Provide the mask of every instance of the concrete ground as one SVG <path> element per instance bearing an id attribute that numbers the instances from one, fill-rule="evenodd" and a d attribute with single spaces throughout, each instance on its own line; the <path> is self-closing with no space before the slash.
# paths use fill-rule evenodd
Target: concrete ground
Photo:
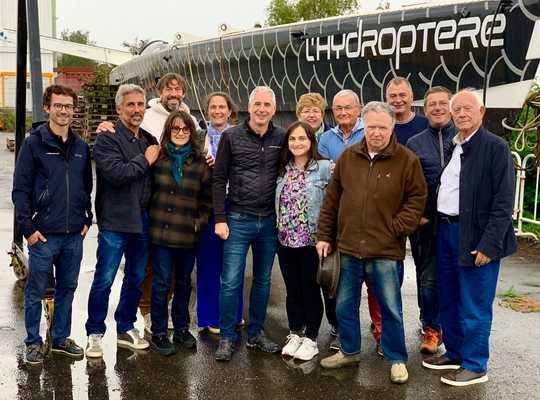
<path id="1" fill-rule="evenodd" d="M 406 260 L 406 273 L 402 291 L 407 345 L 409 353 L 409 382 L 404 385 L 392 385 L 389 380 L 389 366 L 374 353 L 375 344 L 369 332 L 365 292 L 362 300 L 361 315 L 363 341 L 362 360 L 359 366 L 332 371 L 324 370 L 318 365 L 320 358 L 305 363 L 293 362 L 278 355 L 268 355 L 245 349 L 245 335 L 230 363 L 218 363 L 212 358 L 219 338 L 205 333 L 197 334 L 196 325 L 191 328 L 199 340 L 196 352 L 180 349 L 174 357 L 165 358 L 152 352 L 135 353 L 116 348 L 113 313 L 119 294 L 121 272 L 117 277 L 111 296 L 104 359 L 99 361 L 84 360 L 74 361 L 58 356 L 48 358 L 42 367 L 28 367 L 23 363 L 24 346 L 23 289 L 9 268 L 10 258 L 3 250 L 0 254 L 0 399 L 265 399 L 540 399 L 540 313 L 522 314 L 495 304 L 493 330 L 491 338 L 491 357 L 488 383 L 467 388 L 452 388 L 440 383 L 438 373 L 421 368 L 422 355 L 418 352 L 418 314 L 414 268 L 410 256 Z M 540 251 L 523 247 L 519 253 L 505 260 L 501 269 L 498 290 L 503 291 L 513 286 L 515 290 L 540 299 Z M 73 308 L 72 337 L 83 347 L 86 343 L 84 328 L 87 299 L 94 269 L 97 230 L 94 225 L 86 238 L 84 256 Z M 13 213 L 10 196 L 14 154 L 6 150 L 0 133 L 0 241 L 5 251 L 9 250 L 12 238 Z M 285 308 L 285 288 L 276 264 L 266 324 L 267 335 L 282 345 L 288 332 Z M 327 321 L 323 320 L 319 340 L 322 357 L 330 354 Z M 248 269 L 245 293 L 249 293 L 250 273 Z M 137 327 L 142 330 L 142 318 L 138 318 Z"/>

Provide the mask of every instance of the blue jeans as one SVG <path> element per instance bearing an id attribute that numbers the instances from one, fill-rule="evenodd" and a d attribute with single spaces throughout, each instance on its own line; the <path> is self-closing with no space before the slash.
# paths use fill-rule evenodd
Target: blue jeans
<path id="1" fill-rule="evenodd" d="M 400 286 L 403 273 L 403 264 L 398 261 L 380 258 L 362 259 L 342 253 L 340 258 L 341 266 L 340 279 L 337 296 L 337 308 L 338 328 L 342 353 L 349 355 L 359 354 L 361 348 L 361 339 L 359 315 L 359 311 L 362 283 L 367 279 L 374 290 L 381 310 L 382 318 L 382 327 L 381 344 L 385 359 L 394 362 L 407 362 L 407 353 L 405 343 Z"/>
<path id="2" fill-rule="evenodd" d="M 438 331 L 441 331 L 437 286 L 437 273 L 436 250 L 435 244 L 436 240 L 434 229 L 434 220 L 431 218 L 427 224 L 418 227 L 417 231 L 410 236 L 411 249 L 416 269 L 417 295 L 420 314 L 420 318 L 423 327 L 430 327 Z"/>
<path id="3" fill-rule="evenodd" d="M 83 251 L 83 238 L 78 231 L 72 234 L 46 235 L 47 242 L 39 241 L 28 248 L 29 254 L 29 273 L 24 294 L 25 325 L 27 333 L 25 341 L 26 345 L 42 343 L 42 339 L 39 332 L 42 304 L 42 299 L 49 284 L 49 279 L 54 264 L 55 270 L 55 295 L 54 300 L 55 308 L 52 333 L 53 345 L 61 344 L 71 334 L 72 310 L 72 304 L 75 291 L 77 287 L 79 274 Z"/>
<path id="4" fill-rule="evenodd" d="M 88 319 L 86 323 L 87 334 L 104 334 L 106 330 L 105 320 L 107 315 L 110 292 L 123 255 L 125 256 L 124 276 L 121 289 L 119 302 L 114 316 L 117 323 L 117 333 L 123 333 L 133 329 L 139 302 L 142 292 L 142 285 L 145 275 L 149 252 L 148 215 L 143 215 L 143 232 L 139 234 L 133 233 L 125 233 L 101 230 L 98 235 L 97 263 L 88 301 Z"/>
<path id="5" fill-rule="evenodd" d="M 155 336 L 167 334 L 168 316 L 168 295 L 172 278 L 173 268 L 175 281 L 173 301 L 172 302 L 172 319 L 175 331 L 179 331 L 188 328 L 190 323 L 189 310 L 189 303 L 191 292 L 191 275 L 195 261 L 195 250 L 192 248 L 174 248 L 152 245 L 153 272 L 151 298 L 151 306 L 152 332 Z"/>
<path id="6" fill-rule="evenodd" d="M 459 224 L 439 223 L 437 253 L 440 311 L 444 342 L 446 350 L 446 357 L 461 362 L 461 367 L 474 372 L 483 373 L 487 371 L 487 364 L 489 357 L 489 340 L 493 315 L 492 307 L 496 292 L 500 261 L 493 261 L 481 267 L 459 265 Z"/>
<path id="7" fill-rule="evenodd" d="M 277 243 L 277 236 L 276 221 L 274 216 L 262 217 L 242 213 L 230 212 L 228 216 L 229 238 L 224 242 L 223 259 L 223 268 L 221 277 L 220 298 L 220 329 L 222 337 L 235 341 L 238 337 L 235 328 L 237 322 L 237 312 L 243 286 L 243 279 L 246 263 L 246 258 L 249 247 L 251 246 L 253 259 L 253 276 L 250 296 L 248 336 L 253 337 L 263 331 L 271 284 L 271 274 Z"/>

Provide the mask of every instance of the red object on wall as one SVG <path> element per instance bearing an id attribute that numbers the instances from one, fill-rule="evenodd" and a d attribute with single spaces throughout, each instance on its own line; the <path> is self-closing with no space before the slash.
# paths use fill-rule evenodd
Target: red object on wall
<path id="1" fill-rule="evenodd" d="M 71 88 L 78 93 L 81 89 L 83 85 L 93 79 L 95 75 L 95 69 L 91 67 L 61 67 L 54 69 L 57 74 L 54 83 L 67 86 Z"/>

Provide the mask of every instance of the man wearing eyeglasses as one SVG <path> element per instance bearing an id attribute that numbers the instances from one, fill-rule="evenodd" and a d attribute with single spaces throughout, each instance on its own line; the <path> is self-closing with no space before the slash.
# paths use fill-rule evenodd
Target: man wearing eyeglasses
<path id="1" fill-rule="evenodd" d="M 332 109 L 337 125 L 322 134 L 319 140 L 318 150 L 321 155 L 336 162 L 345 149 L 358 142 L 364 137 L 364 123 L 360 116 L 362 109 L 362 105 L 357 94 L 353 91 L 349 89 L 345 89 L 338 92 L 333 98 Z M 372 321 L 372 331 L 377 343 L 376 350 L 379 355 L 382 355 L 380 348 L 381 314 L 376 298 L 368 282 L 368 302 L 370 314 Z M 339 350 L 339 341 L 336 339 L 330 343 L 331 350 Z"/>
<path id="2" fill-rule="evenodd" d="M 49 116 L 49 122 L 34 124 L 29 136 L 25 139 L 17 159 L 12 196 L 17 221 L 28 244 L 29 260 L 29 274 L 25 289 L 24 299 L 26 338 L 26 363 L 33 365 L 43 364 L 44 354 L 43 341 L 39 333 L 41 314 L 41 301 L 49 282 L 49 275 L 55 266 L 55 309 L 52 336 L 52 353 L 81 359 L 85 352 L 70 338 L 72 306 L 73 297 L 77 284 L 83 250 L 82 242 L 92 222 L 91 200 L 92 174 L 89 146 L 70 128 L 77 97 L 71 88 L 53 84 L 45 90 L 43 101 L 44 109 Z"/>
<path id="3" fill-rule="evenodd" d="M 360 141 L 364 135 L 364 127 L 363 122 L 360 117 L 362 106 L 357 95 L 353 90 L 345 89 L 340 91 L 334 96 L 332 106 L 333 114 L 337 124 L 334 128 L 329 129 L 320 136 L 318 148 L 321 155 L 335 162 L 344 150 L 351 145 Z"/>

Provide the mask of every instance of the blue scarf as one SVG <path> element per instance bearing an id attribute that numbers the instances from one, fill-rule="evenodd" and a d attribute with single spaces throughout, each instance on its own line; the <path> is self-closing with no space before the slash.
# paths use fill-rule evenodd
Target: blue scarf
<path id="1" fill-rule="evenodd" d="M 186 145 L 178 147 L 171 143 L 167 143 L 167 150 L 169 158 L 173 160 L 173 164 L 171 166 L 171 172 L 176 182 L 177 186 L 181 186 L 183 178 L 183 167 L 185 162 L 187 158 L 195 154 L 195 152 L 190 141 Z"/>

